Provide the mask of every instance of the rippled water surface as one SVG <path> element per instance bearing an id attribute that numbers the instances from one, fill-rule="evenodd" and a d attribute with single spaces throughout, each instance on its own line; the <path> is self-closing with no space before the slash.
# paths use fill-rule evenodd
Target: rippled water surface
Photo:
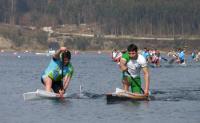
<path id="1" fill-rule="evenodd" d="M 148 102 L 146 101 L 131 102 L 129 101 L 119 102 L 111 104 L 107 104 L 106 98 L 104 94 L 109 92 L 113 92 L 116 87 L 121 87 L 121 74 L 116 63 L 112 62 L 108 54 L 84 53 L 72 56 L 72 61 L 75 71 L 74 75 L 67 92 L 72 98 L 63 100 L 54 100 L 44 99 L 40 100 L 24 101 L 22 94 L 26 92 L 34 91 L 37 89 L 44 89 L 40 81 L 40 75 L 43 70 L 48 64 L 51 58 L 47 56 L 41 56 L 30 53 L 26 54 L 22 53 L 15 54 L 11 53 L 0 53 L 0 76 L 1 74 L 0 83 L 1 83 L 0 90 L 0 122 L 3 123 L 80 123 L 89 123 L 87 122 L 96 123 L 128 123 L 132 122 L 143 123 L 200 123 L 199 113 L 200 114 L 200 63 L 191 63 L 186 66 L 170 65 L 163 61 L 161 68 L 150 68 L 151 76 L 151 82 L 150 89 L 154 99 Z M 82 98 L 78 98 L 80 94 L 80 84 L 82 87 Z"/>

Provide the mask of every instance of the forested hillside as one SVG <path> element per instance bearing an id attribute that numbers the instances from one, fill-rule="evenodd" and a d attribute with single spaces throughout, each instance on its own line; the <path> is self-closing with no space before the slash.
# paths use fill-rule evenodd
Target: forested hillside
<path id="1" fill-rule="evenodd" d="M 78 25 L 83 24 L 96 24 L 100 32 L 106 34 L 112 34 L 119 35 L 130 34 L 143 36 L 146 35 L 188 35 L 196 35 L 200 33 L 200 0 L 0 0 L 0 22 L 5 23 L 21 25 L 44 26 L 55 26 L 65 24 L 74 24 Z"/>
<path id="2" fill-rule="evenodd" d="M 49 42 L 58 42 L 59 45 L 64 44 L 74 49 L 88 50 L 89 49 L 95 50 L 96 49 L 111 49 L 115 47 L 121 48 L 130 42 L 137 42 L 142 47 L 168 48 L 187 47 L 191 49 L 198 48 L 200 36 L 200 0 L 0 0 L 0 37 L 4 38 L 0 41 L 9 44 L 10 49 L 20 49 L 25 48 L 41 49 L 48 48 Z M 6 48 L 8 45 L 1 45 L 0 48 Z M 44 28 L 48 29 L 49 31 L 44 31 Z"/>

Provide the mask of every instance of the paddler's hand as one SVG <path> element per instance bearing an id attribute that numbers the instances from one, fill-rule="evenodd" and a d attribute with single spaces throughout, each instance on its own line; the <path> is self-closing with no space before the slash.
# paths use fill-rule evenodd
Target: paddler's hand
<path id="1" fill-rule="evenodd" d="M 65 92 L 64 89 L 60 89 L 59 91 L 60 97 L 64 97 L 63 96 Z"/>
<path id="2" fill-rule="evenodd" d="M 60 47 L 60 51 L 63 52 L 64 52 L 68 49 L 65 47 Z"/>
<path id="3" fill-rule="evenodd" d="M 149 96 L 149 91 L 147 90 L 145 90 L 144 93 L 145 96 Z"/>

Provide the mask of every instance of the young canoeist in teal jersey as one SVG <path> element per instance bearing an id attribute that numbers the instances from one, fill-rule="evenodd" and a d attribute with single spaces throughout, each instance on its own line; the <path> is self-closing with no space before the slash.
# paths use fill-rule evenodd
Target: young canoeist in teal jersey
<path id="1" fill-rule="evenodd" d="M 127 51 L 126 53 L 122 55 L 122 57 L 120 61 L 120 69 L 122 70 L 123 74 L 123 79 L 122 81 L 124 90 L 127 91 L 129 91 L 129 86 L 131 86 L 131 91 L 134 93 L 140 93 L 142 92 L 141 83 L 140 73 L 141 69 L 143 70 L 144 74 L 145 87 L 144 91 L 144 95 L 147 96 L 149 95 L 149 85 L 150 81 L 149 76 L 149 72 L 146 59 L 142 56 L 143 55 L 138 54 L 138 49 L 136 45 L 132 44 L 128 46 Z"/>
<path id="2" fill-rule="evenodd" d="M 145 47 L 142 53 L 143 56 L 149 64 L 151 61 L 151 56 L 148 49 L 146 48 Z"/>
<path id="3" fill-rule="evenodd" d="M 52 90 L 56 93 L 58 93 L 58 96 L 62 97 L 69 85 L 69 83 L 71 79 L 73 72 L 73 67 L 71 63 L 70 64 L 71 55 L 70 51 L 68 51 L 66 47 L 61 47 L 53 56 L 53 57 L 50 62 L 48 66 L 43 73 L 41 80 L 45 87 L 45 90 L 49 92 Z"/>
<path id="4" fill-rule="evenodd" d="M 185 62 L 185 53 L 183 49 L 179 48 L 178 56 L 178 60 L 177 63 L 180 64 L 184 64 Z"/>

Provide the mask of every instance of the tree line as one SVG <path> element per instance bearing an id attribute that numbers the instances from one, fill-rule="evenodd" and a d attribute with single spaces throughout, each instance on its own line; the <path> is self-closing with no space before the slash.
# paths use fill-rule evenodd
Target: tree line
<path id="1" fill-rule="evenodd" d="M 200 0 L 0 0 L 0 22 L 5 23 L 17 25 L 36 26 L 56 26 L 66 24 L 75 24 L 78 26 L 81 24 L 95 24 L 97 29 L 101 34 L 124 35 L 147 36 L 165 36 L 188 35 L 196 35 L 200 34 Z"/>

